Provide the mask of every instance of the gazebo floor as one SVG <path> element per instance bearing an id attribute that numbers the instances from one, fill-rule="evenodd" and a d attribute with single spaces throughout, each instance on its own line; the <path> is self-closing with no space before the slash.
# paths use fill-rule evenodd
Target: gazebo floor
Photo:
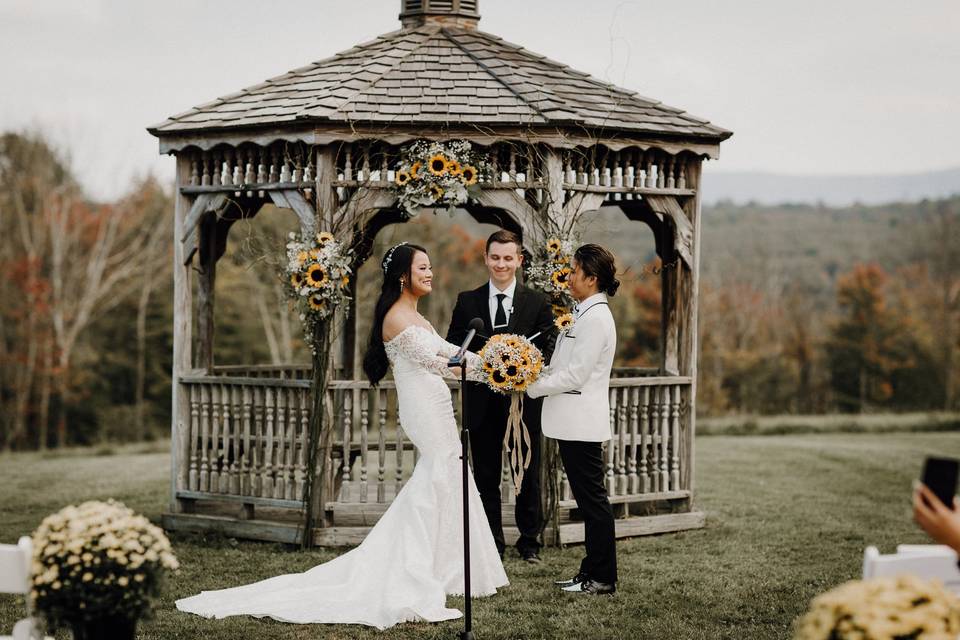
<path id="1" fill-rule="evenodd" d="M 203 500 L 194 502 L 192 512 L 163 513 L 162 522 L 165 529 L 198 533 L 215 533 L 229 537 L 295 544 L 300 543 L 302 528 L 299 522 L 300 513 L 292 509 L 258 507 L 254 518 L 252 513 L 241 508 L 239 513 L 236 503 Z M 655 503 L 648 500 L 638 503 L 612 500 L 616 516 L 616 538 L 658 534 L 700 528 L 705 525 L 705 513 L 694 510 L 682 510 L 688 503 L 688 492 L 675 492 L 682 495 L 663 495 L 663 501 Z M 328 547 L 359 545 L 388 505 L 382 504 L 335 503 L 328 512 L 334 526 L 313 528 L 313 545 Z M 583 543 L 584 527 L 571 500 L 560 504 L 560 521 L 557 527 L 548 526 L 543 535 L 546 545 Z M 513 505 L 505 504 L 503 508 L 504 531 L 507 544 L 513 544 L 520 535 L 514 520 Z"/>

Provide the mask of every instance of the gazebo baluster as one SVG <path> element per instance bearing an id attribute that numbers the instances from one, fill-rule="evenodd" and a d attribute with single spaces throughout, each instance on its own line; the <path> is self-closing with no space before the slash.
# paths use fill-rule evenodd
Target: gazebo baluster
<path id="1" fill-rule="evenodd" d="M 221 452 L 221 429 L 220 396 L 220 390 L 219 385 L 214 385 L 211 389 L 212 426 L 211 445 L 210 491 L 216 493 L 220 492 L 220 466 L 222 459 Z"/>
<path id="2" fill-rule="evenodd" d="M 629 435 L 627 443 L 627 486 L 626 493 L 635 494 L 641 491 L 640 482 L 638 474 L 638 447 L 640 439 L 638 435 L 638 422 L 639 410 L 638 403 L 639 389 L 632 387 L 628 389 L 628 405 Z"/>
<path id="3" fill-rule="evenodd" d="M 378 419 L 377 455 L 378 461 L 377 488 L 377 503 L 386 503 L 386 485 L 385 481 L 386 465 L 386 433 L 388 401 L 388 392 L 384 389 L 377 389 L 375 396 L 378 402 L 376 407 Z"/>
<path id="4" fill-rule="evenodd" d="M 190 410 L 189 463 L 187 488 L 191 491 L 197 491 L 199 488 L 199 478 L 198 465 L 200 454 L 199 450 L 202 445 L 200 434 L 199 404 L 199 389 L 194 385 L 188 385 L 190 397 Z"/>
<path id="5" fill-rule="evenodd" d="M 280 151 L 277 145 L 273 144 L 269 151 L 271 160 L 269 171 L 268 183 L 276 183 L 280 181 Z"/>
<path id="6" fill-rule="evenodd" d="M 343 420 L 342 425 L 342 456 L 341 460 L 342 468 L 342 481 L 340 494 L 341 494 L 340 500 L 344 502 L 352 502 L 353 494 L 351 468 L 352 458 L 351 454 L 352 450 L 352 431 L 353 397 L 350 390 L 344 390 L 341 395 L 342 411 Z"/>
<path id="7" fill-rule="evenodd" d="M 211 183 L 211 171 L 213 164 L 213 159 L 211 153 L 208 151 L 203 151 L 201 158 L 202 171 L 201 180 L 201 186 L 209 186 Z"/>
<path id="8" fill-rule="evenodd" d="M 310 395 L 309 390 L 305 389 L 297 389 L 297 395 L 299 408 L 300 422 L 299 432 L 297 438 L 297 456 L 296 487 L 294 497 L 295 500 L 303 500 L 304 496 L 304 491 L 307 474 L 307 445 L 309 437 Z"/>
<path id="9" fill-rule="evenodd" d="M 659 464 L 659 491 L 667 491 L 669 488 L 669 465 L 670 425 L 669 421 L 670 387 L 666 386 L 659 387 L 660 397 L 658 416 L 660 421 L 659 424 L 660 435 Z"/>
<path id="10" fill-rule="evenodd" d="M 211 388 L 204 386 L 200 387 L 201 399 L 201 436 L 200 447 L 201 451 L 199 481 L 199 491 L 210 491 L 209 477 L 210 473 L 209 454 L 209 445 L 211 418 Z"/>
<path id="11" fill-rule="evenodd" d="M 629 429 L 627 419 L 629 389 L 621 387 L 618 391 L 617 418 L 617 430 L 613 436 L 617 446 L 616 455 L 616 481 L 615 488 L 617 495 L 627 495 L 628 489 L 626 466 L 627 443 L 629 436 Z"/>
<path id="12" fill-rule="evenodd" d="M 368 501 L 368 472 L 367 468 L 368 458 L 368 436 L 370 395 L 366 389 L 358 389 L 354 392 L 359 395 L 360 413 L 360 462 L 359 485 L 359 502 L 364 503 Z"/>
<path id="13" fill-rule="evenodd" d="M 274 390 L 271 386 L 263 389 L 266 441 L 264 459 L 263 489 L 262 496 L 270 498 L 275 497 L 275 479 L 276 473 L 274 444 L 275 424 Z"/>
<path id="14" fill-rule="evenodd" d="M 287 463 L 286 484 L 284 496 L 285 500 L 295 500 L 298 495 L 298 485 L 297 480 L 298 468 L 297 443 L 301 422 L 295 394 L 293 389 L 285 388 L 282 392 L 285 399 L 286 407 L 287 438 L 286 443 L 287 451 L 286 455 Z"/>
<path id="15" fill-rule="evenodd" d="M 252 448 L 253 444 L 252 435 L 252 410 L 250 398 L 251 389 L 244 385 L 238 389 L 240 396 L 243 434 L 240 470 L 240 494 L 246 496 L 252 495 L 254 465 L 252 463 Z"/>
<path id="16" fill-rule="evenodd" d="M 611 388 L 608 393 L 609 401 L 609 421 L 613 437 L 608 441 L 604 443 L 605 468 L 604 466 L 605 483 L 608 494 L 615 495 L 616 491 L 616 486 L 614 470 L 614 461 L 616 453 L 616 425 L 617 403 L 617 389 Z"/>
<path id="17" fill-rule="evenodd" d="M 681 462 L 680 453 L 680 387 L 675 385 L 671 385 L 670 423 L 671 441 L 670 486 L 671 490 L 680 490 L 680 466 Z"/>
<path id="18" fill-rule="evenodd" d="M 639 410 L 640 418 L 640 438 L 639 467 L 640 493 L 646 493 L 653 490 L 648 462 L 651 445 L 650 428 L 650 387 L 645 387 L 641 389 L 641 398 Z"/>
<path id="19" fill-rule="evenodd" d="M 228 404 L 230 408 L 230 458 L 228 492 L 236 495 L 240 495 L 240 457 L 241 411 L 238 404 L 237 388 L 231 385 L 226 387 L 227 393 Z"/>

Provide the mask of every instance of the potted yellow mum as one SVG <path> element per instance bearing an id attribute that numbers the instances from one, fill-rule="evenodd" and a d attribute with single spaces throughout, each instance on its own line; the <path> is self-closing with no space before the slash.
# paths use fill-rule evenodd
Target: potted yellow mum
<path id="1" fill-rule="evenodd" d="M 809 611 L 796 621 L 794 640 L 955 640 L 960 632 L 960 600 L 936 581 L 929 582 L 913 576 L 906 575 L 848 582 L 818 596 L 812 601 Z"/>
<path id="2" fill-rule="evenodd" d="M 158 597 L 164 573 L 179 566 L 166 536 L 162 530 L 121 503 L 111 500 L 107 502 L 92 501 L 68 507 L 45 518 L 33 535 L 32 600 L 50 628 L 71 627 L 75 640 L 106 638 L 121 640 L 134 637 L 137 620 L 151 612 L 154 600 Z"/>

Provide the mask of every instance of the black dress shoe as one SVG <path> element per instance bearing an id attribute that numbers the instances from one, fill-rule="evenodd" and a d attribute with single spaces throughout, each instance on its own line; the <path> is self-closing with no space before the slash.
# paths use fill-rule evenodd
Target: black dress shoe
<path id="1" fill-rule="evenodd" d="M 564 589 L 565 589 L 574 585 L 577 585 L 589 579 L 584 573 L 578 573 L 571 579 L 567 580 L 555 581 L 556 585 Z"/>
<path id="2" fill-rule="evenodd" d="M 539 555 L 537 551 L 532 549 L 523 549 L 519 551 L 520 557 L 526 562 L 532 564 L 538 564 L 542 562 L 542 560 Z"/>
<path id="3" fill-rule="evenodd" d="M 588 579 L 582 582 L 563 588 L 563 591 L 573 593 L 580 593 L 592 595 L 613 595 L 616 591 L 616 585 L 613 583 L 603 583 L 590 579 Z"/>

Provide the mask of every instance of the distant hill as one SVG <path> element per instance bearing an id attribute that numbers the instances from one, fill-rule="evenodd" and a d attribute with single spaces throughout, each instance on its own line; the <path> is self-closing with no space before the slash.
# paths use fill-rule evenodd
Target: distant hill
<path id="1" fill-rule="evenodd" d="M 880 204 L 944 198 L 960 193 L 960 168 L 913 174 L 842 176 L 798 176 L 759 172 L 735 172 L 713 171 L 707 162 L 702 192 L 705 203 L 732 202 L 741 204 L 751 202 L 773 205 L 784 203 L 822 203 L 829 206 L 847 206 L 855 203 L 868 204 Z"/>

